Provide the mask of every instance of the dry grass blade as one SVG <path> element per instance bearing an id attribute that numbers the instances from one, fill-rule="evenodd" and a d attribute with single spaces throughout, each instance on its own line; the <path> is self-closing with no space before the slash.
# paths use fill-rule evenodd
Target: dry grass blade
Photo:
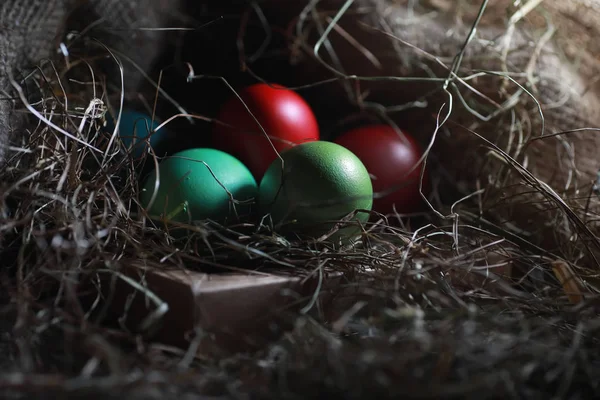
<path id="1" fill-rule="evenodd" d="M 577 276 L 567 263 L 561 260 L 558 260 L 552 263 L 552 269 L 554 274 L 564 289 L 565 295 L 568 297 L 570 302 L 574 304 L 578 304 L 585 299 L 582 286 Z"/>

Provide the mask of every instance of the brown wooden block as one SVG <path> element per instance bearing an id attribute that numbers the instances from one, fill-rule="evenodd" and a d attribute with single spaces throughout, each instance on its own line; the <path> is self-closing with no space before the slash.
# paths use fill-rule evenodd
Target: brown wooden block
<path id="1" fill-rule="evenodd" d="M 111 284 L 110 280 L 103 283 L 103 292 L 110 314 L 126 327 L 163 343 L 187 349 L 193 341 L 200 353 L 210 353 L 214 351 L 241 351 L 255 349 L 276 338 L 293 323 L 293 312 L 308 304 L 315 293 L 317 278 L 252 272 L 245 273 L 211 274 L 182 270 L 160 270 L 134 266 L 122 272 L 119 276 L 113 275 Z M 339 278 L 332 279 L 333 273 L 324 278 L 325 284 L 320 289 L 328 287 L 334 282 L 339 282 Z M 205 334 L 202 339 L 194 342 L 195 333 Z M 156 322 L 153 329 L 148 329 L 152 321 Z"/>

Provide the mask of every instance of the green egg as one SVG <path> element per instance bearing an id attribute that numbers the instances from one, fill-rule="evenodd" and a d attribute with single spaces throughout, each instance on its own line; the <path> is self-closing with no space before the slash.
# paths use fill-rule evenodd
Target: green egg
<path id="1" fill-rule="evenodd" d="M 164 159 L 158 166 L 159 178 L 158 184 L 156 170 L 152 171 L 144 182 L 140 197 L 143 206 L 148 207 L 157 185 L 156 196 L 148 211 L 152 218 L 185 223 L 206 219 L 211 219 L 222 223 L 248 213 L 250 203 L 257 195 L 257 184 L 252 174 L 244 164 L 233 156 L 218 150 L 206 148 L 196 148 L 182 151 Z M 246 204 L 237 204 L 231 199 L 230 194 L 236 202 L 242 201 Z"/>
<path id="2" fill-rule="evenodd" d="M 277 159 L 271 164 L 261 181 L 259 189 L 259 204 L 263 213 L 270 213 L 274 223 L 293 222 L 286 228 L 300 234 L 308 233 L 312 236 L 318 236 L 330 230 L 338 221 L 357 209 L 370 210 L 372 206 L 373 190 L 370 177 L 363 163 L 349 150 L 335 143 L 322 141 L 314 141 L 298 145 L 281 153 L 284 164 L 283 170 L 281 160 Z M 356 234 L 360 228 L 349 226 L 331 238 L 335 240 Z M 368 213 L 360 212 L 356 214 L 357 221 L 366 222 L 369 217 Z"/>

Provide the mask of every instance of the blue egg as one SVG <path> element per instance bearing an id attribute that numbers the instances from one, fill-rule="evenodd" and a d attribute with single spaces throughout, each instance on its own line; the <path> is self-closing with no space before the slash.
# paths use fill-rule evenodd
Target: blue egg
<path id="1" fill-rule="evenodd" d="M 148 151 L 148 139 L 154 152 L 159 152 L 161 146 L 165 139 L 165 128 L 155 131 L 159 124 L 155 119 L 152 123 L 152 117 L 140 112 L 124 109 L 121 113 L 118 134 L 127 150 L 131 152 L 134 158 L 139 158 Z M 116 116 L 108 115 L 107 117 L 106 129 L 111 135 L 115 128 Z"/>

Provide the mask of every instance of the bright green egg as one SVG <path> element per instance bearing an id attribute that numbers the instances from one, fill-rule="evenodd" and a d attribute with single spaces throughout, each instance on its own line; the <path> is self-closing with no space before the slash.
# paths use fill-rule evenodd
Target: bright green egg
<path id="1" fill-rule="evenodd" d="M 372 208 L 373 190 L 371 180 L 365 166 L 351 151 L 335 143 L 323 141 L 315 141 L 301 144 L 282 152 L 281 156 L 284 161 L 283 167 L 280 159 L 276 159 L 270 166 L 261 181 L 259 189 L 259 204 L 263 213 L 269 213 L 275 224 L 283 222 L 293 222 L 287 228 L 298 234 L 308 233 L 312 236 L 318 236 L 328 231 L 341 219 L 358 209 L 368 211 Z M 350 226 L 331 238 L 335 239 L 358 232 L 359 226 Z M 368 213 L 358 212 L 355 219 L 365 223 L 369 217 Z"/>
<path id="2" fill-rule="evenodd" d="M 196 148 L 182 151 L 162 160 L 159 165 L 158 183 L 156 170 L 152 171 L 144 182 L 140 197 L 143 206 L 147 208 L 158 184 L 155 200 L 147 211 L 152 218 L 185 223 L 206 219 L 211 219 L 222 223 L 248 213 L 250 203 L 257 195 L 257 184 L 252 174 L 244 164 L 233 156 L 218 150 L 207 148 Z"/>

